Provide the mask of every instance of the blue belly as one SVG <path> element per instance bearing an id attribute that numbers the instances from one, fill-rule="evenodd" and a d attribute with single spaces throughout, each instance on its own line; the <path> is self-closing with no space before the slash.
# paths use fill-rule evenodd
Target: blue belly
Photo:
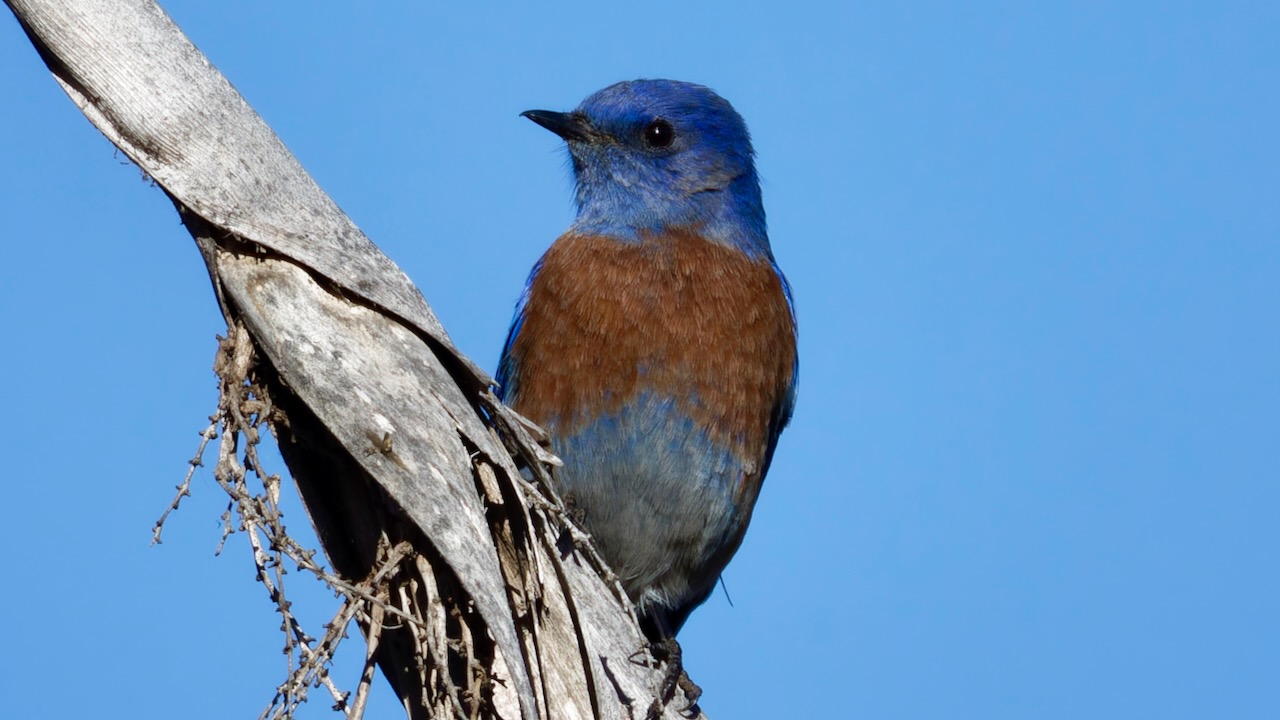
<path id="1" fill-rule="evenodd" d="M 549 423 L 553 446 L 565 463 L 557 475 L 565 499 L 584 514 L 584 524 L 643 613 L 652 606 L 675 608 L 701 601 L 710 590 L 742 537 L 747 520 L 733 502 L 743 480 L 745 464 L 710 439 L 709 433 L 675 411 L 676 402 L 644 392 L 613 416 L 578 419 L 571 431 L 558 422 Z"/>

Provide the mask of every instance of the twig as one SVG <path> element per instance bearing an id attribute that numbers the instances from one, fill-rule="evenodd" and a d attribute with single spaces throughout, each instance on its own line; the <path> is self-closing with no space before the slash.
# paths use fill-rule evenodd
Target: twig
<path id="1" fill-rule="evenodd" d="M 380 641 L 383 624 L 385 605 L 381 603 L 373 603 L 369 614 L 366 656 L 361 675 L 357 688 L 355 699 L 351 706 L 348 716 L 351 720 L 362 720 L 371 687 L 376 664 L 375 657 Z"/>
<path id="2" fill-rule="evenodd" d="M 189 468 L 181 484 L 176 487 L 177 493 L 173 500 L 153 526 L 152 545 L 162 544 L 161 533 L 165 522 L 170 514 L 178 509 L 182 499 L 191 495 L 190 485 L 197 468 L 203 465 L 202 457 L 208 442 L 216 436 L 217 416 L 210 416 L 210 425 L 200 433 L 201 441 L 194 456 L 188 462 Z"/>

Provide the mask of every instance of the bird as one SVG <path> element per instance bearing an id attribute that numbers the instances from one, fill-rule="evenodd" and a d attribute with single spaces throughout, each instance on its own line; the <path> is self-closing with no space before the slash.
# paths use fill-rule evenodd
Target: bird
<path id="1" fill-rule="evenodd" d="M 571 112 L 528 110 L 520 115 L 558 135 L 567 144 L 575 187 L 576 219 L 535 264 L 519 298 L 495 376 L 502 401 L 547 431 L 552 449 L 562 461 L 554 482 L 635 605 L 645 634 L 655 642 L 674 639 L 692 611 L 706 600 L 744 537 L 780 435 L 794 413 L 798 373 L 797 330 L 792 292 L 771 251 L 752 144 L 745 122 L 728 101 L 703 85 L 673 80 L 645 79 L 615 83 L 591 95 Z"/>

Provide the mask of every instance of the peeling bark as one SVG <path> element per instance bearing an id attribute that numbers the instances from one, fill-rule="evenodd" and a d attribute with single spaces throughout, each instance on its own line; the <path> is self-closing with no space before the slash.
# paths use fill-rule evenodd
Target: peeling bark
<path id="1" fill-rule="evenodd" d="M 247 470 L 236 461 L 240 441 L 251 451 L 262 423 L 272 427 L 334 572 L 329 581 L 346 599 L 338 618 L 357 619 L 368 641 L 370 666 L 376 661 L 404 703 L 408 717 L 668 718 L 701 716 L 684 701 L 657 697 L 672 684 L 669 670 L 650 656 L 627 597 L 551 491 L 547 465 L 556 462 L 536 443 L 537 430 L 496 401 L 487 374 L 457 351 L 416 286 L 338 208 L 227 81 L 153 2 L 142 0 L 6 0 L 58 82 L 91 122 L 165 190 L 203 253 L 229 331 L 218 361 L 224 389 L 217 424 L 201 437 L 221 440 L 217 476 L 249 516 L 264 511 L 267 520 L 252 520 L 259 575 L 286 556 L 322 577 L 327 572 L 271 527 L 270 478 L 265 503 L 238 490 Z M 354 696 L 338 701 L 350 717 L 360 717 L 368 687 L 367 672 Z M 322 642 L 305 648 L 323 676 Z"/>

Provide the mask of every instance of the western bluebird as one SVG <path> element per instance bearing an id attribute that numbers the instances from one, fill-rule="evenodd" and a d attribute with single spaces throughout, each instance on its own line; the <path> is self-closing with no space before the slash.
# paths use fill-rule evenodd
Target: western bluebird
<path id="1" fill-rule="evenodd" d="M 615 84 L 589 96 L 573 113 L 531 110 L 521 114 L 567 141 L 576 185 L 577 218 L 534 267 L 518 304 L 497 373 L 505 402 L 549 431 L 552 447 L 564 462 L 556 479 L 568 502 L 582 511 L 584 524 L 638 608 L 651 639 L 670 639 L 705 598 L 742 541 L 779 435 L 793 413 L 797 375 L 796 328 L 790 288 L 772 256 L 750 138 L 744 122 L 728 102 L 704 86 L 668 80 L 639 80 Z"/>

